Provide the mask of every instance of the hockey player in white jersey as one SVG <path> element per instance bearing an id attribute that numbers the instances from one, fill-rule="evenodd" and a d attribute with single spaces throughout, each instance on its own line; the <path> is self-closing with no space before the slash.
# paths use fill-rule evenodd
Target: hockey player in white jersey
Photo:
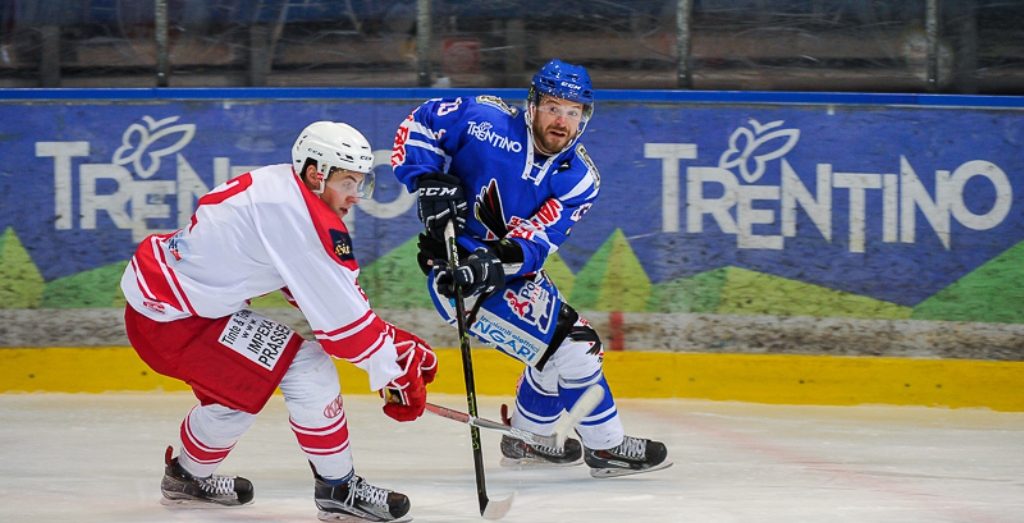
<path id="1" fill-rule="evenodd" d="M 594 95 L 586 68 L 553 59 L 534 75 L 525 107 L 521 110 L 492 95 L 429 100 L 414 110 L 398 128 L 391 158 L 397 179 L 418 196 L 418 216 L 427 230 L 420 237 L 419 263 L 428 277 L 428 287 L 436 307 L 445 320 L 454 324 L 454 309 L 449 300 L 456 281 L 468 298 L 467 309 L 476 309 L 468 326 L 472 335 L 527 364 L 517 388 L 515 408 L 509 421 L 513 427 L 542 435 L 551 434 L 560 416 L 569 411 L 589 386 L 597 384 L 605 389 L 604 401 L 575 428 L 583 441 L 569 438 L 562 448 L 547 448 L 504 435 L 500 446 L 506 463 L 574 464 L 584 459 L 594 477 L 612 477 L 661 469 L 671 465 L 662 442 L 626 435 L 604 373 L 602 344 L 595 330 L 566 302 L 542 268 L 547 257 L 556 251 L 595 202 L 600 188 L 600 177 L 594 163 L 579 140 L 594 110 Z M 447 267 L 442 231 L 450 220 L 455 225 L 462 261 L 458 267 Z"/>
<path id="2" fill-rule="evenodd" d="M 278 387 L 283 393 L 291 428 L 314 473 L 314 501 L 321 519 L 353 521 L 405 521 L 411 505 L 406 495 L 370 484 L 355 473 L 337 372 L 330 358 L 342 358 L 368 372 L 371 390 L 389 389 L 388 397 L 401 399 L 384 405 L 384 414 L 403 422 L 420 417 L 426 402 L 426 385 L 433 380 L 438 362 L 427 342 L 377 317 L 358 283 L 359 267 L 353 255 L 352 242 L 342 219 L 362 197 L 368 197 L 374 185 L 371 146 L 359 131 L 341 122 L 315 122 L 304 129 L 293 145 L 291 164 L 271 165 L 237 176 L 202 197 L 188 226 L 173 233 L 150 236 L 141 242 L 120 283 L 127 302 L 125 317 L 127 336 L 142 359 L 157 372 L 188 382 L 199 402 L 181 422 L 179 454 L 167 447 L 162 485 L 163 503 L 245 505 L 254 499 L 253 485 L 245 478 L 213 474 Z M 289 327 L 247 308 L 251 299 L 278 290 L 303 312 L 317 339 L 305 340 Z"/>

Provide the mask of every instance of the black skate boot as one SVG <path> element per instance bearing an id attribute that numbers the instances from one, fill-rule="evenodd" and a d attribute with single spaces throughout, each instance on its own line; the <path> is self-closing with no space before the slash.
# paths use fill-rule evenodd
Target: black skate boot
<path id="1" fill-rule="evenodd" d="M 330 484 L 315 472 L 314 502 L 319 510 L 318 517 L 321 521 L 336 521 L 356 523 L 369 522 L 382 522 L 395 523 L 411 521 L 412 517 L 405 517 L 411 508 L 408 497 L 403 494 L 369 484 L 361 476 L 354 475 L 347 483 L 335 486 Z"/>
<path id="2" fill-rule="evenodd" d="M 619 446 L 605 450 L 594 450 L 587 448 L 584 452 L 584 460 L 591 469 L 591 476 L 598 478 L 618 477 L 664 469 L 672 465 L 672 461 L 667 461 L 667 449 L 663 443 L 647 439 L 635 438 L 627 435 Z"/>
<path id="3" fill-rule="evenodd" d="M 532 444 L 509 435 L 503 435 L 501 440 L 500 447 L 503 457 L 501 464 L 505 466 L 567 466 L 579 464 L 582 457 L 582 448 L 578 440 L 568 437 L 561 449 L 537 444 Z"/>
<path id="4" fill-rule="evenodd" d="M 172 448 L 168 447 L 165 454 L 165 474 L 161 483 L 161 489 L 163 496 L 161 502 L 166 505 L 211 505 L 236 506 L 251 503 L 254 496 L 253 484 L 247 478 L 215 475 L 204 478 L 198 478 L 191 475 L 180 466 L 177 458 L 171 458 Z"/>

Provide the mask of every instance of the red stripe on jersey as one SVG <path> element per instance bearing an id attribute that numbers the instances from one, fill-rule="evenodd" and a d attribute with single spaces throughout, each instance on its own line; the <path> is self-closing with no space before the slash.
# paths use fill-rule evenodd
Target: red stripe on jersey
<path id="1" fill-rule="evenodd" d="M 384 346 L 384 341 L 385 333 L 381 333 L 371 346 L 361 353 L 348 357 L 348 361 L 354 364 L 358 364 L 372 357 L 380 348 Z"/>
<path id="2" fill-rule="evenodd" d="M 346 325 L 331 331 L 313 330 L 314 334 L 319 338 L 324 338 L 332 340 L 338 340 L 352 336 L 356 334 L 368 325 L 376 321 L 380 321 L 372 310 L 367 310 L 360 318 Z"/>
<path id="3" fill-rule="evenodd" d="M 280 291 L 288 303 L 294 307 L 299 308 L 298 304 L 291 292 L 287 287 L 282 287 Z"/>
<path id="4" fill-rule="evenodd" d="M 333 356 L 348 360 L 353 363 L 359 363 L 372 356 L 383 345 L 384 339 L 390 332 L 389 325 L 370 310 L 357 320 L 341 328 L 329 332 L 313 331 L 316 337 L 326 351 Z"/>
<path id="5" fill-rule="evenodd" d="M 166 269 L 165 275 L 167 275 L 174 286 L 180 298 L 180 303 L 183 303 L 185 307 L 180 310 L 187 310 L 191 315 L 196 316 L 197 315 L 184 290 L 177 278 L 176 274 L 171 267 L 167 265 L 166 258 L 162 248 L 154 240 L 154 248 L 159 256 L 162 267 Z"/>
<path id="6" fill-rule="evenodd" d="M 141 270 L 134 255 L 130 261 L 131 266 L 136 278 L 136 283 L 138 288 L 146 299 L 154 302 L 158 301 L 151 291 L 143 278 Z"/>
<path id="7" fill-rule="evenodd" d="M 315 194 L 305 186 L 297 176 L 292 176 L 299 187 L 318 237 L 332 260 L 352 271 L 358 271 L 359 267 L 354 258 L 342 260 L 334 253 L 334 243 L 329 230 L 334 229 L 347 234 L 347 228 L 335 212 Z"/>
<path id="8" fill-rule="evenodd" d="M 324 428 L 311 428 L 300 426 L 291 419 L 291 427 L 302 450 L 308 454 L 317 455 L 329 455 L 341 452 L 349 447 L 349 433 L 347 425 L 347 418 L 344 414 L 334 423 Z"/>
<path id="9" fill-rule="evenodd" d="M 186 310 L 176 294 L 167 275 L 170 268 L 166 267 L 162 256 L 158 257 L 157 252 L 163 253 L 158 242 L 165 236 L 153 235 L 142 241 L 136 250 L 133 260 L 137 278 L 140 280 L 140 287 L 145 295 L 148 288 L 147 298 L 170 305 L 182 311 Z"/>
<path id="10" fill-rule="evenodd" d="M 232 449 L 234 445 L 224 448 L 217 448 L 206 445 L 199 441 L 191 430 L 189 422 L 193 409 L 183 421 L 180 430 L 180 436 L 183 451 L 188 454 L 189 458 L 198 463 L 205 464 L 212 464 L 222 462 Z"/>

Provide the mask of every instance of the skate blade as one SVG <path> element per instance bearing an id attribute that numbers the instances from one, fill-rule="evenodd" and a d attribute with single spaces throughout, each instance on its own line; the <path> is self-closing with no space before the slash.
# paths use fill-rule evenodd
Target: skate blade
<path id="1" fill-rule="evenodd" d="M 318 511 L 318 519 L 322 521 L 346 523 L 405 523 L 413 520 L 412 516 L 408 515 L 395 519 L 386 520 L 376 519 L 368 519 L 349 514 L 344 514 L 332 512 L 321 511 Z"/>
<path id="2" fill-rule="evenodd" d="M 650 468 L 640 469 L 608 468 L 591 468 L 590 473 L 592 477 L 600 479 L 620 477 L 646 473 L 666 469 L 673 465 L 672 461 L 667 461 Z"/>
<path id="3" fill-rule="evenodd" d="M 579 465 L 583 463 L 583 457 L 575 461 L 562 463 L 554 462 L 541 459 L 529 458 L 514 458 L 502 457 L 499 464 L 503 467 L 517 469 L 532 469 L 555 468 L 565 468 Z"/>
<path id="4" fill-rule="evenodd" d="M 171 510 L 215 509 L 230 509 L 245 506 L 241 504 L 223 504 L 211 501 L 188 498 L 182 499 L 172 499 L 161 496 L 160 504 Z M 251 500 L 247 505 L 253 503 Z"/>

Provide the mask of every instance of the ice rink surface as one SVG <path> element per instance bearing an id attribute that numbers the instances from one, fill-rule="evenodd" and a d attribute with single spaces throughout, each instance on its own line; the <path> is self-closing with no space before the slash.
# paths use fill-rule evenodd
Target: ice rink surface
<path id="1" fill-rule="evenodd" d="M 779 406 L 685 400 L 619 400 L 628 433 L 665 440 L 675 466 L 657 473 L 614 479 L 591 479 L 585 466 L 554 469 L 513 470 L 499 466 L 498 435 L 483 430 L 488 491 L 494 499 L 517 493 L 506 522 L 652 522 L 1001 523 L 1024 522 L 1024 413 L 999 413 L 986 410 L 872 406 L 856 407 Z M 316 522 L 310 471 L 290 432 L 282 398 L 276 395 L 219 471 L 249 477 L 255 485 L 255 504 L 239 508 L 171 510 L 158 503 L 164 447 L 175 440 L 181 419 L 194 402 L 188 393 L 114 394 L 3 394 L 0 400 L 0 522 Z M 345 400 L 357 470 L 372 483 L 409 494 L 415 522 L 479 522 L 467 426 L 428 414 L 414 423 L 399 424 L 382 415 L 377 397 L 351 394 Z M 496 419 L 501 398 L 480 398 L 480 415 Z M 431 401 L 466 410 L 463 396 L 433 395 Z"/>

